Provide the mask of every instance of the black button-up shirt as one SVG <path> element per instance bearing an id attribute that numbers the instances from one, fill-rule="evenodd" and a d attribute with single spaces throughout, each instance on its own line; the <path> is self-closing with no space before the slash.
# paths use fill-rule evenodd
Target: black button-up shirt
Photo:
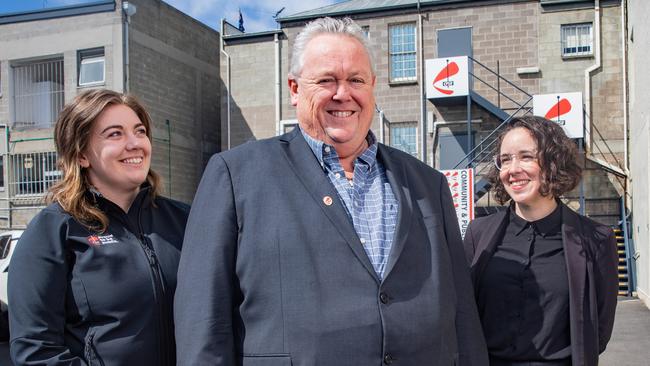
<path id="1" fill-rule="evenodd" d="M 561 229 L 562 219 L 560 205 L 545 218 L 530 223 L 516 215 L 512 206 L 510 210 L 509 221 L 502 241 L 497 247 L 480 280 L 477 302 L 491 358 L 514 361 L 566 360 L 570 358 L 569 292 Z"/>

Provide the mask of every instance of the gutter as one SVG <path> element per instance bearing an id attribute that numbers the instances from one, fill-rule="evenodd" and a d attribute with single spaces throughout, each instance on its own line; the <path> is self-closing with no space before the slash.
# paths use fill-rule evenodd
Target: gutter
<path id="1" fill-rule="evenodd" d="M 227 103 L 227 149 L 229 150 L 231 147 L 231 80 L 230 59 L 230 55 L 225 51 L 224 46 L 224 38 L 223 38 L 225 26 L 225 18 L 222 18 L 221 22 L 220 45 L 220 51 L 226 58 L 227 90 L 226 89 Z"/>
<path id="2" fill-rule="evenodd" d="M 275 55 L 275 64 L 276 68 L 275 73 L 275 112 L 276 132 L 276 136 L 282 135 L 281 126 L 281 65 L 280 42 L 278 33 L 275 33 L 274 37 Z"/>

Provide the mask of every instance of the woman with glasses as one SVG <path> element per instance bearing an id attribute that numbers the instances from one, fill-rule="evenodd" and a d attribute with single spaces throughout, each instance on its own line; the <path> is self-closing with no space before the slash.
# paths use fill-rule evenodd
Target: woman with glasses
<path id="1" fill-rule="evenodd" d="M 543 118 L 533 116 L 512 119 L 498 138 L 498 155 L 490 175 L 496 199 L 502 204 L 511 201 L 508 209 L 470 222 L 464 241 L 467 258 L 471 265 L 475 295 L 492 366 L 597 366 L 599 353 L 603 352 L 611 336 L 617 297 L 617 253 L 614 235 L 611 229 L 576 213 L 560 201 L 559 197 L 574 188 L 581 179 L 581 168 L 577 163 L 576 144 L 566 136 L 560 126 Z"/>

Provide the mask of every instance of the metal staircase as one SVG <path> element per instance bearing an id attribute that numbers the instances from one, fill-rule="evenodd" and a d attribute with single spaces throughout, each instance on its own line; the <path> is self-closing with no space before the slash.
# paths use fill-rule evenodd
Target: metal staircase
<path id="1" fill-rule="evenodd" d="M 497 138 L 502 130 L 512 118 L 532 114 L 532 95 L 503 77 L 499 71 L 495 71 L 473 58 L 468 57 L 471 63 L 469 75 L 471 88 L 470 93 L 471 101 L 498 119 L 501 123 L 493 131 L 483 137 L 477 145 L 455 165 L 454 169 L 462 169 L 473 168 L 475 179 L 475 202 L 479 200 L 490 190 L 491 186 L 486 176 L 492 164 L 497 146 Z M 503 82 L 508 90 L 501 88 Z M 504 101 L 506 105 L 502 105 L 502 100 Z M 492 82 L 487 80 L 492 78 Z"/>
<path id="2" fill-rule="evenodd" d="M 477 202 L 489 192 L 491 186 L 486 176 L 492 166 L 497 147 L 498 137 L 509 121 L 516 117 L 532 114 L 532 95 L 501 76 L 497 66 L 497 71 L 493 70 L 471 57 L 467 57 L 470 61 L 470 91 L 469 96 L 472 102 L 495 117 L 500 123 L 492 131 L 481 138 L 480 142 L 455 165 L 454 169 L 474 169 L 474 185 L 475 202 Z M 627 193 L 626 178 L 620 167 L 621 165 L 596 126 L 592 124 L 592 131 L 595 136 L 599 136 L 604 145 L 605 152 L 600 146 L 594 144 L 593 151 L 601 156 L 610 155 L 618 167 L 598 159 L 591 159 L 591 163 L 597 164 L 599 170 L 613 175 L 621 186 L 623 194 L 620 198 L 620 216 L 613 212 L 606 212 L 596 206 L 604 201 L 611 201 L 610 198 L 592 198 L 581 200 L 586 208 L 596 205 L 594 209 L 594 219 L 601 221 L 611 220 L 613 225 L 619 219 L 618 224 L 615 229 L 619 259 L 618 267 L 619 289 L 618 296 L 631 296 L 634 289 L 634 270 L 633 266 L 634 254 L 633 244 L 629 229 L 629 214 L 626 210 L 625 202 Z M 481 206 L 475 205 L 475 212 L 477 217 L 489 214 L 503 208 L 498 206 Z M 502 82 L 508 88 L 508 93 L 501 88 Z M 582 155 L 586 166 L 588 159 Z"/>

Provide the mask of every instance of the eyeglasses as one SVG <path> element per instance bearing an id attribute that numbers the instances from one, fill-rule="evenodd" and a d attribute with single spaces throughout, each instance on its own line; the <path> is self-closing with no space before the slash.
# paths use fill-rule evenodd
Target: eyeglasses
<path id="1" fill-rule="evenodd" d="M 535 151 L 527 151 L 514 154 L 506 154 L 496 155 L 494 158 L 494 164 L 498 170 L 509 169 L 514 165 L 514 161 L 517 160 L 520 167 L 525 168 L 529 167 L 536 163 L 538 159 Z"/>

